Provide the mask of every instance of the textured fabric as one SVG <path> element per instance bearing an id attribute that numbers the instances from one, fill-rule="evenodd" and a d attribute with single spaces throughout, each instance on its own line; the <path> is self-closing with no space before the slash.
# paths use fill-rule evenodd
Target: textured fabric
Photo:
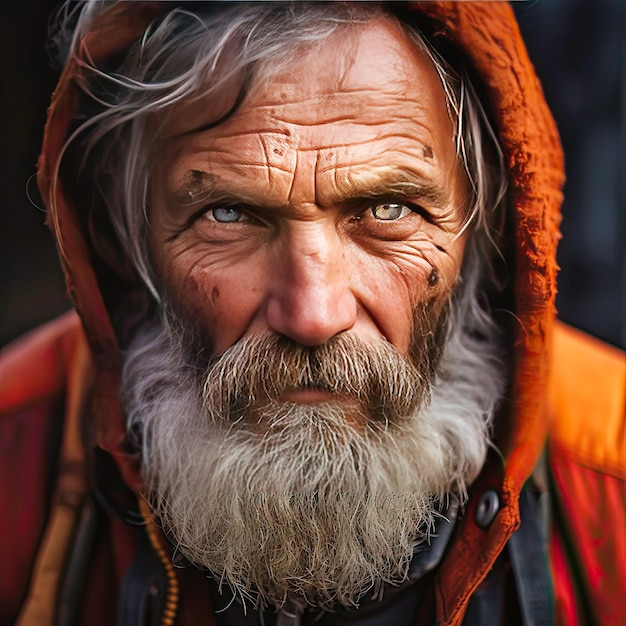
<path id="1" fill-rule="evenodd" d="M 564 492 L 558 501 L 551 555 L 561 624 L 584 623 L 589 616 L 605 616 L 615 609 L 620 574 L 606 562 L 607 551 L 624 546 L 610 543 L 595 551 L 597 532 L 610 537 L 623 530 L 623 506 L 617 481 L 625 463 L 618 443 L 599 443 L 605 429 L 588 427 L 580 410 L 576 429 L 570 424 L 571 399 L 581 402 L 567 385 L 573 384 L 578 392 L 593 394 L 580 378 L 554 377 L 548 394 L 549 358 L 553 332 L 557 242 L 563 166 L 557 131 L 524 48 L 510 7 L 504 2 L 417 2 L 413 8 L 435 23 L 435 30 L 458 47 L 481 80 L 510 173 L 510 255 L 513 318 L 513 379 L 507 408 L 495 431 L 498 453 L 492 453 L 471 489 L 469 503 L 436 576 L 431 595 L 422 606 L 424 623 L 461 624 L 470 596 L 484 580 L 519 523 L 518 498 L 543 449 L 549 426 L 555 431 L 550 452 L 553 483 Z M 125 288 L 120 282 L 109 281 L 93 260 L 97 255 L 81 226 L 80 213 L 88 209 L 87 200 L 53 181 L 59 157 L 73 119 L 79 95 L 75 80 L 81 69 L 72 62 L 63 71 L 50 108 L 39 165 L 39 185 L 49 210 L 49 222 L 57 239 L 69 291 L 85 333 L 79 329 L 77 316 L 68 316 L 10 351 L 3 363 L 1 415 L 3 480 L 2 506 L 11 507 L 2 541 L 9 541 L 11 560 L 1 579 L 2 619 L 12 621 L 28 592 L 39 587 L 33 560 L 59 541 L 54 522 L 61 504 L 53 494 L 59 493 L 58 472 L 65 459 L 63 441 L 88 440 L 85 460 L 88 479 L 93 482 L 93 447 L 96 443 L 115 460 L 115 469 L 132 492 L 140 487 L 137 460 L 126 453 L 124 421 L 118 395 L 121 356 L 106 303 L 116 301 L 109 290 Z M 93 545 L 93 566 L 85 582 L 81 624 L 114 624 L 119 586 L 128 570 L 143 528 L 128 523 L 129 514 L 102 504 L 103 518 Z M 128 46 L 169 3 L 122 2 L 109 6 L 80 45 L 99 64 Z M 201 575 L 191 569 L 176 572 L 181 592 L 176 601 L 180 625 L 197 623 L 195 616 L 209 613 Z M 604 414 L 613 434 L 623 433 L 623 382 L 612 375 L 611 410 Z M 474 523 L 478 498 L 490 489 L 498 494 L 501 509 L 486 530 Z M 573 519 L 583 492 L 598 497 L 603 515 L 595 518 L 590 507 Z M 153 547 L 158 551 L 171 549 L 154 528 Z M 562 362 L 559 334 L 553 352 L 553 367 Z M 579 432 L 590 438 L 586 447 L 575 446 Z M 78 412 L 83 417 L 82 432 L 74 432 Z M 59 589 L 51 585 L 48 602 L 53 604 Z M 594 464 L 581 464 L 582 455 L 592 453 Z M 53 568 L 61 572 L 65 560 L 62 554 Z M 14 480 L 9 468 L 23 472 Z M 589 567 L 589 574 L 571 574 Z"/>
<path id="2" fill-rule="evenodd" d="M 55 489 L 57 476 L 61 469 L 59 460 L 64 417 L 73 405 L 72 396 L 81 395 L 75 385 L 80 384 L 87 368 L 85 340 L 76 315 L 70 314 L 20 340 L 3 351 L 0 361 L 0 488 L 0 552 L 3 556 L 3 566 L 0 570 L 0 623 L 13 623 L 15 615 L 27 592 L 29 579 L 33 566 L 33 558 L 46 526 L 50 505 L 61 496 Z"/>
<path id="3" fill-rule="evenodd" d="M 623 601 L 626 583 L 626 354 L 570 328 L 559 326 L 555 335 L 550 390 L 551 435 L 549 445 L 550 467 L 554 494 L 554 524 L 563 531 L 553 533 L 551 549 L 556 586 L 557 608 L 562 623 L 610 625 L 626 623 L 626 606 Z M 566 572 L 574 572 L 571 580 Z"/>

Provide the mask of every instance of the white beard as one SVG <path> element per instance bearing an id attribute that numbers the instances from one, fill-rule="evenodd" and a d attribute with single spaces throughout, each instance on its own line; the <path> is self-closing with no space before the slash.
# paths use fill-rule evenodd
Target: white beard
<path id="1" fill-rule="evenodd" d="M 391 358 L 387 373 L 372 375 L 394 377 L 380 386 L 391 396 L 400 396 L 397 412 L 384 409 L 375 416 L 358 395 L 360 384 L 352 385 L 353 395 L 340 385 L 338 400 L 311 405 L 277 401 L 274 388 L 259 380 L 269 398 L 246 400 L 233 416 L 233 388 L 239 393 L 239 379 L 254 362 L 265 361 L 258 351 L 268 349 L 254 340 L 241 342 L 224 354 L 224 361 L 202 376 L 186 363 L 182 341 L 166 331 L 140 334 L 131 348 L 124 371 L 124 398 L 130 425 L 142 432 L 143 477 L 155 514 L 178 551 L 194 564 L 211 572 L 219 583 L 228 583 L 235 593 L 255 605 L 281 607 L 288 601 L 299 608 L 309 604 L 328 609 L 334 605 L 353 606 L 366 595 L 378 595 L 385 583 L 398 584 L 405 578 L 415 544 L 426 540 L 444 495 L 451 492 L 461 499 L 484 463 L 489 439 L 490 420 L 502 390 L 504 378 L 494 345 L 471 339 L 459 329 L 449 334 L 433 385 L 417 372 L 414 384 L 422 387 L 412 392 L 395 369 L 406 361 L 384 340 L 365 353 L 364 361 Z M 348 363 L 345 379 L 361 375 L 349 365 L 358 359 L 338 358 L 338 364 Z M 324 385 L 330 386 L 338 374 L 333 369 Z"/>

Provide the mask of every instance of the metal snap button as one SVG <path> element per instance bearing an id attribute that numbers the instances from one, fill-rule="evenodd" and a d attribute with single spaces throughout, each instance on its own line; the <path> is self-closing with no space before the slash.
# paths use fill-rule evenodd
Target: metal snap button
<path id="1" fill-rule="evenodd" d="M 481 528 L 485 529 L 492 523 L 500 507 L 498 493 L 494 490 L 489 490 L 480 497 L 475 514 L 475 520 L 477 525 Z"/>

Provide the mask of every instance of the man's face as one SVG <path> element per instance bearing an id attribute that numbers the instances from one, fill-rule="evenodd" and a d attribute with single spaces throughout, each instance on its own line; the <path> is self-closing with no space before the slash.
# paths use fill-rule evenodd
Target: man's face
<path id="1" fill-rule="evenodd" d="M 453 132 L 442 87 L 431 61 L 393 23 L 381 19 L 360 27 L 341 31 L 316 50 L 303 52 L 270 80 L 255 82 L 239 110 L 220 125 L 210 126 L 224 111 L 224 102 L 204 101 L 180 109 L 161 133 L 156 173 L 150 192 L 151 245 L 158 276 L 176 313 L 199 325 L 212 353 L 221 353 L 245 336 L 280 334 L 303 346 L 319 346 L 343 331 L 364 339 L 384 339 L 406 355 L 411 348 L 413 311 L 428 300 L 447 297 L 457 278 L 464 246 L 464 237 L 456 237 L 462 223 L 467 197 L 466 180 L 456 157 Z M 285 399 L 300 402 L 317 401 L 321 392 L 300 389 Z M 234 100 L 235 90 L 223 100 Z"/>
<path id="2" fill-rule="evenodd" d="M 256 79 L 236 113 L 216 124 L 234 104 L 240 86 L 175 110 L 158 137 L 157 165 L 150 192 L 151 247 L 169 322 L 159 335 L 138 333 L 129 352 L 124 369 L 124 394 L 129 421 L 143 434 L 142 467 L 145 490 L 163 527 L 185 558 L 231 585 L 237 595 L 280 608 L 288 597 L 301 608 L 310 604 L 324 608 L 355 605 L 365 593 L 378 594 L 385 582 L 402 582 L 415 546 L 426 538 L 443 493 L 462 495 L 485 461 L 489 415 L 501 389 L 494 345 L 478 350 L 458 323 L 451 323 L 440 367 L 446 378 L 436 377 L 437 338 L 461 262 L 465 238 L 459 236 L 467 206 L 467 180 L 458 162 L 443 90 L 432 64 L 389 19 L 380 19 L 337 31 L 320 46 L 303 50 L 269 79 Z M 189 348 L 213 356 L 202 363 Z"/>

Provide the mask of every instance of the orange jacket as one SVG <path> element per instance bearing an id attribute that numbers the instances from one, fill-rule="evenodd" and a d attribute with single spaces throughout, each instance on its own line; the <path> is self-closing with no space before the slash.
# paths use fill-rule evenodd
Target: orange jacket
<path id="1" fill-rule="evenodd" d="M 424 2 L 413 7 L 438 23 L 440 31 L 461 50 L 481 80 L 510 173 L 512 303 L 515 319 L 510 406 L 505 419 L 496 426 L 496 444 L 502 456 L 492 456 L 471 488 L 469 503 L 438 570 L 432 593 L 432 611 L 437 624 L 461 624 L 468 602 L 519 525 L 518 495 L 539 461 L 551 428 L 548 478 L 556 489 L 551 554 L 560 624 L 619 624 L 620 594 L 625 585 L 624 544 L 624 356 L 610 353 L 554 323 L 556 250 L 563 176 L 562 157 L 557 132 L 522 42 L 510 6 L 501 2 Z M 71 61 L 64 69 L 50 107 L 39 168 L 39 184 L 50 211 L 50 224 L 57 239 L 69 291 L 77 311 L 8 349 L 0 364 L 0 427 L 2 431 L 2 497 L 3 551 L 10 558 L 0 574 L 0 619 L 12 620 L 19 613 L 22 625 L 52 623 L 52 614 L 75 612 L 92 625 L 115 623 L 117 591 L 138 547 L 147 537 L 168 578 L 163 623 L 193 624 L 193 614 L 211 614 L 205 598 L 194 591 L 199 580 L 193 570 L 172 570 L 167 542 L 149 521 L 137 526 L 135 518 L 124 521 L 115 511 L 126 510 L 128 494 L 138 491 L 140 480 L 136 460 L 126 453 L 124 420 L 118 396 L 121 356 L 105 302 L 103 274 L 91 261 L 98 256 L 79 220 L 81 199 L 51 181 L 76 108 L 80 67 Z M 119 3 L 107 8 L 81 45 L 97 64 L 133 41 L 167 3 Z M 479 497 L 488 490 L 496 490 L 501 506 L 492 524 L 484 530 L 474 522 Z M 94 522 L 93 486 L 106 481 L 114 499 L 103 506 L 107 514 Z M 82 544 L 92 546 L 88 567 L 83 562 Z M 608 393 L 589 387 L 595 376 Z M 84 588 L 79 607 L 72 589 Z"/>
<path id="2" fill-rule="evenodd" d="M 626 354 L 570 328 L 559 327 L 554 337 L 549 389 L 550 423 L 549 456 L 553 498 L 553 523 L 555 530 L 551 536 L 550 554 L 554 575 L 559 621 L 564 624 L 622 624 L 626 619 L 626 610 L 623 599 L 626 588 Z"/>

